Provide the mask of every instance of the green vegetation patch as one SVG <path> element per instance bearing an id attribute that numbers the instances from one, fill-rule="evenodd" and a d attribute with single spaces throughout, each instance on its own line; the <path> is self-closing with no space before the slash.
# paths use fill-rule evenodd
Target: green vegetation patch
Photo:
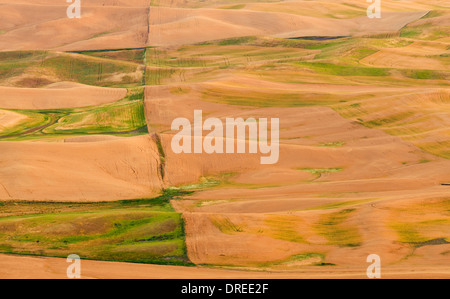
<path id="1" fill-rule="evenodd" d="M 139 65 L 133 63 L 97 58 L 93 58 L 83 55 L 72 54 L 70 55 L 61 55 L 49 58 L 43 61 L 42 66 L 43 68 L 47 68 L 52 70 L 63 80 L 73 81 L 89 85 L 92 85 L 108 87 L 114 87 L 134 85 L 136 86 L 141 84 L 142 73 L 140 77 L 134 75 L 138 70 Z"/>
<path id="2" fill-rule="evenodd" d="M 264 222 L 267 227 L 268 228 L 263 230 L 271 237 L 277 239 L 291 242 L 300 243 L 307 243 L 306 239 L 301 235 L 301 227 L 303 221 L 300 217 L 293 215 L 271 215 L 266 218 Z"/>
<path id="3" fill-rule="evenodd" d="M 420 247 L 430 245 L 435 245 L 448 244 L 450 241 L 450 199 L 446 198 L 440 199 L 432 199 L 422 203 L 395 209 L 392 219 L 394 220 L 388 225 L 398 234 L 399 238 L 398 241 L 416 247 Z M 423 215 L 433 215 L 434 217 L 424 219 Z M 402 217 L 398 217 L 397 215 L 402 215 Z"/>
<path id="4" fill-rule="evenodd" d="M 392 125 L 405 120 L 406 119 L 414 115 L 414 112 L 408 111 L 404 112 L 402 112 L 391 115 L 388 117 L 373 120 L 364 122 L 363 124 L 368 127 L 371 128 L 383 127 Z"/>
<path id="5" fill-rule="evenodd" d="M 446 74 L 443 72 L 432 70 L 402 70 L 401 73 L 408 78 L 417 79 L 441 80 L 446 78 Z"/>
<path id="6" fill-rule="evenodd" d="M 147 68 L 147 70 L 145 76 L 145 84 L 148 85 L 162 85 L 165 81 L 166 80 L 171 78 L 174 74 L 179 73 L 179 71 L 175 68 Z"/>
<path id="7" fill-rule="evenodd" d="M 332 63 L 316 62 L 300 62 L 299 65 L 309 68 L 319 73 L 324 74 L 336 76 L 389 76 L 389 69 L 385 68 L 366 67 L 352 66 L 344 65 L 340 65 Z"/>
<path id="8" fill-rule="evenodd" d="M 4 202 L 0 207 L 0 212 L 3 216 L 0 220 L 0 252 L 19 254 L 62 257 L 66 257 L 70 254 L 77 254 L 84 259 L 119 261 L 165 264 L 186 265 L 190 264 L 186 254 L 184 226 L 181 214 L 174 212 L 168 200 L 188 193 L 169 191 L 156 198 L 131 200 L 101 203 L 61 203 L 53 202 L 49 203 L 31 202 Z"/>
<path id="9" fill-rule="evenodd" d="M 136 88 L 129 91 L 127 97 L 114 103 L 90 107 L 63 109 L 29 110 L 9 110 L 28 116 L 28 118 L 14 127 L 9 128 L 0 134 L 0 140 L 24 140 L 40 138 L 65 137 L 93 134 L 108 134 L 126 136 L 131 136 L 140 135 L 148 133 L 145 117 L 143 100 L 144 94 L 144 88 Z"/>
<path id="10" fill-rule="evenodd" d="M 345 223 L 348 219 L 356 210 L 354 209 L 345 209 L 340 211 L 329 214 L 322 215 L 319 220 L 314 226 L 314 227 L 318 234 L 324 237 L 328 240 L 328 245 L 335 245 L 343 247 L 350 247 L 361 246 L 362 240 L 357 228 Z"/>
<path id="11" fill-rule="evenodd" d="M 95 51 L 79 52 L 80 54 L 85 55 L 109 59 L 117 60 L 121 60 L 135 63 L 139 64 L 143 64 L 144 63 L 145 53 L 145 49 L 135 49 L 133 50 L 110 51 Z"/>
<path id="12" fill-rule="evenodd" d="M 396 223 L 391 225 L 392 228 L 396 231 L 399 236 L 399 241 L 405 243 L 409 243 L 424 242 L 428 240 L 429 239 L 425 237 L 420 235 L 416 227 L 416 223 Z"/>
<path id="13" fill-rule="evenodd" d="M 419 25 L 409 25 L 405 27 L 401 30 L 400 36 L 404 38 L 408 38 L 422 40 L 434 40 L 442 38 L 448 37 L 450 32 L 450 26 L 444 26 L 434 25 L 431 20 L 427 22 Z M 437 14 L 432 12 L 431 15 Z M 424 17 L 428 20 L 429 18 Z"/>
<path id="14" fill-rule="evenodd" d="M 109 87 L 139 86 L 142 82 L 143 67 L 137 63 L 113 59 L 121 58 L 120 55 L 109 57 L 96 57 L 90 52 L 91 56 L 72 53 L 47 52 L 43 51 L 14 51 L 0 53 L 0 80 L 12 78 L 22 75 L 28 75 L 32 77 L 23 79 L 27 80 L 18 84 L 23 87 L 38 87 L 55 82 L 66 81 L 71 81 L 89 85 Z M 45 78 L 50 75 L 52 82 Z M 122 54 L 122 56 L 127 56 L 127 54 Z"/>
<path id="15" fill-rule="evenodd" d="M 199 43 L 199 45 L 218 45 L 222 46 L 237 45 L 248 45 L 253 43 L 258 40 L 258 37 L 254 36 L 245 36 L 243 37 L 239 37 L 224 39 L 215 41 L 211 41 Z"/>
<path id="16" fill-rule="evenodd" d="M 325 258 L 325 254 L 319 253 L 304 253 L 302 254 L 298 254 L 291 257 L 287 260 L 277 264 L 280 265 L 286 265 L 298 263 L 306 262 L 313 259 L 315 260 L 319 259 L 321 261 L 313 262 L 312 265 L 315 266 L 334 266 L 335 264 L 324 262 Z"/>
<path id="17" fill-rule="evenodd" d="M 215 216 L 210 218 L 210 219 L 214 226 L 216 226 L 222 233 L 229 234 L 233 234 L 243 232 L 244 230 L 243 226 L 233 223 L 228 217 L 224 216 Z"/>
<path id="18" fill-rule="evenodd" d="M 192 57 L 184 53 L 183 49 L 189 49 L 192 47 L 186 46 L 188 47 L 183 47 L 176 52 L 175 53 L 160 49 L 156 48 L 148 49 L 146 55 L 146 62 L 148 66 L 152 67 L 183 68 L 206 67 L 208 60 L 204 59 L 201 56 L 197 57 Z M 183 55 L 179 55 L 181 52 Z"/>
<path id="19" fill-rule="evenodd" d="M 23 115 L 27 117 L 18 123 L 11 127 L 6 127 L 0 131 L 0 140 L 5 136 L 17 136 L 23 134 L 31 134 L 36 131 L 52 122 L 53 117 L 50 113 L 46 114 L 41 113 L 29 110 L 25 111 L 21 111 L 13 110 L 15 112 Z"/>
<path id="20" fill-rule="evenodd" d="M 250 36 L 248 37 L 242 37 L 232 38 L 220 41 L 218 44 L 220 46 L 236 45 L 247 44 L 257 39 L 255 38 L 257 37 Z"/>
<path id="21" fill-rule="evenodd" d="M 391 224 L 391 228 L 395 230 L 399 237 L 399 241 L 413 246 L 414 247 L 421 247 L 431 245 L 435 245 L 450 244 L 450 237 L 443 232 L 443 237 L 436 238 L 433 236 L 429 236 L 430 232 L 443 231 L 443 227 L 450 225 L 450 221 L 447 219 L 437 219 L 432 221 L 425 221 L 414 223 L 395 223 Z"/>
<path id="22" fill-rule="evenodd" d="M 450 140 L 442 140 L 444 141 L 429 142 L 419 143 L 418 145 L 421 149 L 434 155 L 448 159 L 450 159 Z"/>
<path id="23" fill-rule="evenodd" d="M 144 128 L 146 126 L 143 103 L 139 100 L 130 102 L 118 103 L 111 105 L 106 105 L 79 111 L 74 111 L 68 115 L 60 118 L 57 123 L 43 130 L 43 134 L 110 134 L 134 131 L 138 132 L 140 128 Z"/>
<path id="24" fill-rule="evenodd" d="M 235 185 L 235 183 L 231 182 L 230 181 L 231 178 L 237 174 L 234 173 L 223 173 L 215 176 L 201 177 L 198 183 L 194 184 L 185 185 L 179 186 L 173 186 L 168 188 L 168 190 L 198 190 L 216 187 L 221 186 L 226 186 Z"/>
<path id="25" fill-rule="evenodd" d="M 11 51 L 7 52 L 0 52 L 0 80 L 4 80 L 6 79 L 24 74 L 26 69 L 31 66 L 39 66 L 48 54 L 48 52 L 42 51 Z"/>

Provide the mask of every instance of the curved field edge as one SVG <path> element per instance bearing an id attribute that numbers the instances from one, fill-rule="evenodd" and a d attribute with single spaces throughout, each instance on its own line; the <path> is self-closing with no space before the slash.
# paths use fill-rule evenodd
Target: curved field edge
<path id="1" fill-rule="evenodd" d="M 143 88 L 128 89 L 128 93 L 126 97 L 114 103 L 88 107 L 79 108 L 34 110 L 20 109 L 2 109 L 8 111 L 10 111 L 27 117 L 19 123 L 0 132 L 0 140 L 14 141 L 29 140 L 47 138 L 79 136 L 93 134 L 105 134 L 121 136 L 136 136 L 148 133 L 144 110 L 143 100 L 144 96 Z"/>

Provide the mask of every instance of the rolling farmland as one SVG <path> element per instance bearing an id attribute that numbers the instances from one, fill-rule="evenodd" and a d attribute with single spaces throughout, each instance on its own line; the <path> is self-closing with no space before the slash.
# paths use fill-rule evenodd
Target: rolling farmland
<path id="1" fill-rule="evenodd" d="M 33 8 L 24 1 L 0 5 L 0 97 L 0 266 L 31 261 L 45 265 L 51 272 L 29 274 L 35 277 L 61 275 L 58 259 L 75 253 L 86 260 L 87 277 L 112 277 L 121 271 L 123 278 L 139 277 L 199 278 L 277 277 L 282 278 L 365 277 L 368 254 L 377 254 L 382 257 L 383 276 L 397 278 L 446 277 L 450 275 L 449 187 L 450 179 L 450 59 L 450 9 L 444 1 L 384 1 L 382 19 L 368 19 L 365 1 L 350 0 L 334 1 L 150 1 L 94 1 L 83 8 L 84 15 L 76 24 L 65 18 L 65 6 L 50 0 L 39 0 Z M 182 117 L 194 124 L 194 110 L 203 110 L 203 116 L 225 122 L 229 118 L 280 119 L 278 163 L 271 165 L 260 164 L 261 153 L 176 153 L 171 145 L 177 133 L 171 122 Z M 11 19 L 14 14 L 24 15 L 14 23 Z"/>

